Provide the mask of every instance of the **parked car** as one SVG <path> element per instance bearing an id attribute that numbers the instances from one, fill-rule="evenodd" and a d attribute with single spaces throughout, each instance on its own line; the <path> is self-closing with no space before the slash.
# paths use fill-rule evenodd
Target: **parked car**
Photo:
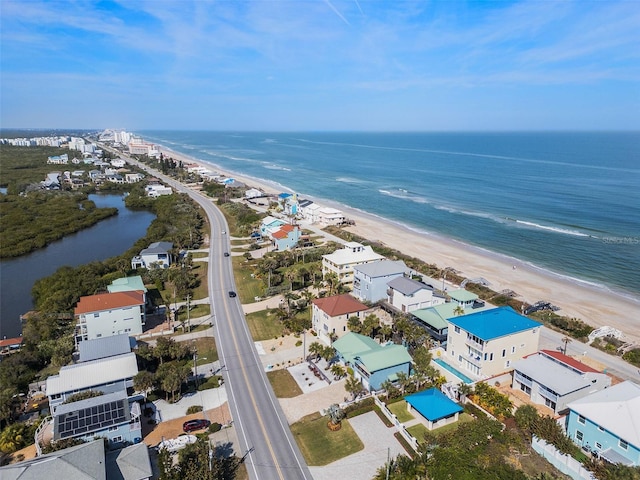
<path id="1" fill-rule="evenodd" d="M 227 257 L 231 256 L 230 255 L 228 252 L 224 252 L 224 256 Z"/>
<path id="2" fill-rule="evenodd" d="M 210 426 L 211 422 L 205 419 L 195 419 L 184 422 L 183 427 L 183 432 L 187 433 L 208 428 Z"/>
<path id="3" fill-rule="evenodd" d="M 236 297 L 236 292 L 232 291 L 229 291 L 228 293 L 229 297 L 233 298 Z"/>

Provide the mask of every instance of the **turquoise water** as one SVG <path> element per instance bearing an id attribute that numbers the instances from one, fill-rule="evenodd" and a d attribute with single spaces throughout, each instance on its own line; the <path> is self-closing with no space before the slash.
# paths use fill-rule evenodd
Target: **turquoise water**
<path id="1" fill-rule="evenodd" d="M 438 234 L 517 259 L 577 282 L 587 282 L 640 298 L 640 132 L 419 133 L 305 132 L 263 132 L 149 131 L 139 133 L 145 138 L 184 154 L 246 176 L 269 180 L 278 188 L 356 208 L 404 225 L 421 234 Z"/>
<path id="2" fill-rule="evenodd" d="M 474 381 L 459 371 L 442 360 L 438 358 L 435 358 L 432 360 L 446 370 L 453 374 L 459 378 L 465 382 L 463 383 L 470 384 L 474 382 Z"/>

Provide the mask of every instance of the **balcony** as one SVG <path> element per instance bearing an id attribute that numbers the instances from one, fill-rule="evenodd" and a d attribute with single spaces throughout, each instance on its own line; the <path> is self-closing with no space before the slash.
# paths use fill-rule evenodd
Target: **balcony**
<path id="1" fill-rule="evenodd" d="M 468 338 L 466 340 L 466 344 L 471 347 L 475 349 L 480 351 L 480 352 L 484 351 L 484 344 L 475 341 L 475 340 Z"/>

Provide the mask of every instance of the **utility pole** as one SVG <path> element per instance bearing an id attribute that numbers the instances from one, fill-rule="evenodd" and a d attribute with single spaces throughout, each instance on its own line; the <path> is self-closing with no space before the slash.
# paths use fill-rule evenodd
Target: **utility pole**
<path id="1" fill-rule="evenodd" d="M 188 332 L 192 331 L 191 330 L 190 325 L 190 294 L 188 294 L 187 297 L 187 320 Z"/>
<path id="2" fill-rule="evenodd" d="M 388 447 L 387 463 L 386 474 L 386 480 L 389 480 L 390 470 L 390 448 Z"/>

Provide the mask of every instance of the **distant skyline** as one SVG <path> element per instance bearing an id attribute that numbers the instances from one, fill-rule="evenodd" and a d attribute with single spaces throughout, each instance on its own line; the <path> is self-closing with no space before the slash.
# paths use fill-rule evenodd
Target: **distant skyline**
<path id="1" fill-rule="evenodd" d="M 640 1 L 560 1 L 433 2 L 342 0 L 290 1 L 112 1 L 0 0 L 0 127 L 5 128 L 124 128 L 130 130 L 170 129 L 291 131 L 312 130 L 410 131 L 563 130 L 640 130 Z"/>

